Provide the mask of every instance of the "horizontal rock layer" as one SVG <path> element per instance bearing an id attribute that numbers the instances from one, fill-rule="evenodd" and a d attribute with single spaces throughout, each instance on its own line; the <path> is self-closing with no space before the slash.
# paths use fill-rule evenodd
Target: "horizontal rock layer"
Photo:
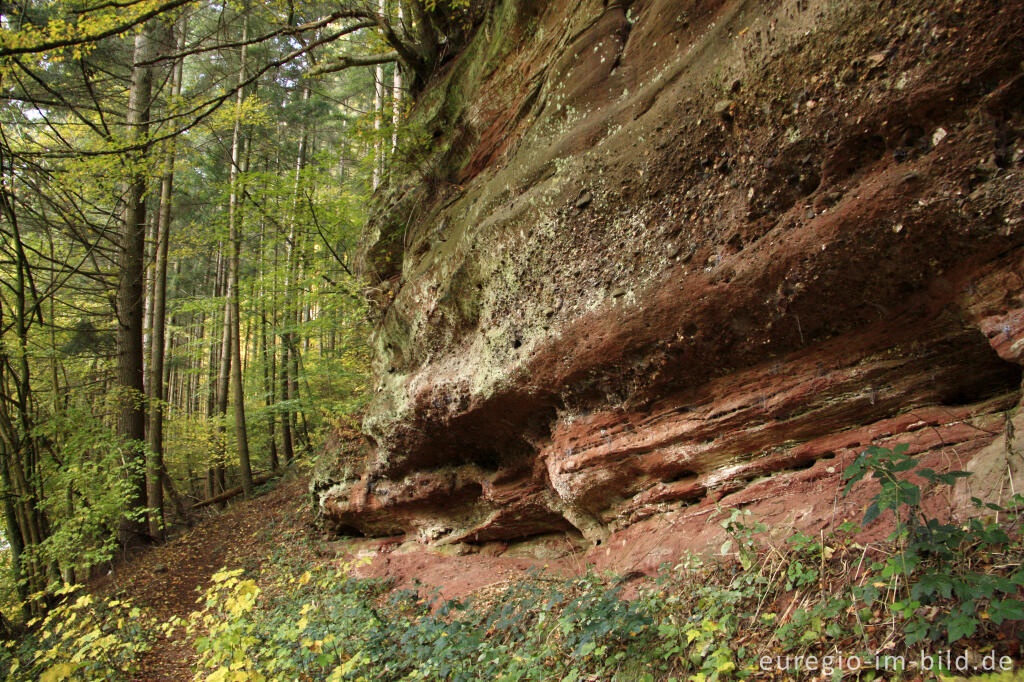
<path id="1" fill-rule="evenodd" d="M 907 442 L 938 468 L 972 467 L 991 498 L 1007 493 L 1012 472 L 1024 339 L 1024 200 L 1022 165 L 1024 7 L 1009 2 L 629 1 L 499 1 L 469 47 L 425 93 L 414 116 L 438 149 L 391 190 L 364 261 L 383 309 L 376 345 L 377 394 L 364 425 L 370 444 L 316 483 L 320 505 L 339 530 L 376 535 L 411 533 L 424 541 L 481 543 L 576 529 L 593 542 L 624 541 L 643 529 L 664 546 L 696 546 L 715 503 L 757 508 L 785 527 L 815 527 L 851 515 L 863 506 L 869 487 L 844 500 L 837 495 L 842 466 L 867 444 Z M 674 539 L 650 531 L 654 522 Z"/>

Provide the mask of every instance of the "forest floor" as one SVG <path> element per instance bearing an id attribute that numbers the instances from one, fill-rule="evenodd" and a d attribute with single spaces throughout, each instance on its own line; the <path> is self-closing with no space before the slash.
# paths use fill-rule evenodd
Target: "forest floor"
<path id="1" fill-rule="evenodd" d="M 362 558 L 371 560 L 353 571 L 360 577 L 389 578 L 395 590 L 415 584 L 438 593 L 444 598 L 455 598 L 483 591 L 490 592 L 523 577 L 533 568 L 542 568 L 564 575 L 579 575 L 585 570 L 571 553 L 560 560 L 479 555 L 451 556 L 423 550 L 401 551 L 397 543 L 378 539 L 333 541 L 315 525 L 308 495 L 308 476 L 289 474 L 283 480 L 267 485 L 271 489 L 248 500 L 238 498 L 223 511 L 210 510 L 207 517 L 165 544 L 156 546 L 118 565 L 91 586 L 93 592 L 129 599 L 160 623 L 176 618 L 187 621 L 215 573 L 225 569 L 244 569 L 249 575 L 263 575 L 259 582 L 276 578 L 272 556 L 284 553 L 307 564 L 349 561 Z M 167 682 L 193 679 L 197 654 L 192 637 L 182 627 L 157 640 L 140 661 L 136 680 L 143 682 Z"/>
<path id="2" fill-rule="evenodd" d="M 565 536 L 508 548 L 499 557 L 457 546 L 428 548 L 397 538 L 332 538 L 315 523 L 308 492 L 308 476 L 292 471 L 250 500 L 238 499 L 222 511 L 210 510 L 193 528 L 118 565 L 91 586 L 92 593 L 128 599 L 157 623 L 190 622 L 198 628 L 202 597 L 222 571 L 239 569 L 271 599 L 261 605 L 290 623 L 302 617 L 301 632 L 339 631 L 356 653 L 328 664 L 366 665 L 378 676 L 435 661 L 422 658 L 422 644 L 435 653 L 438 664 L 466 666 L 484 676 L 517 665 L 550 665 L 553 680 L 576 666 L 591 672 L 575 679 L 612 679 L 611 670 L 629 674 L 614 679 L 679 679 L 698 660 L 704 673 L 723 663 L 707 651 L 730 651 L 728 664 L 749 668 L 766 652 L 806 652 L 810 649 L 893 651 L 903 637 L 883 604 L 859 611 L 847 597 L 851 583 L 867 581 L 869 571 L 859 571 L 868 548 L 837 538 L 829 538 L 831 558 L 810 546 L 774 545 L 756 550 L 747 525 L 734 538 L 749 552 L 749 568 L 733 560 L 685 561 L 651 582 L 638 573 L 600 578 L 588 569 L 588 557 Z M 196 679 L 196 670 L 212 665 L 201 659 L 195 643 L 206 634 L 180 626 L 163 630 L 137 663 L 135 681 L 158 682 Z M 976 636 L 960 641 L 975 652 L 996 651 L 1019 663 L 1021 650 L 1013 620 L 994 626 L 985 617 Z M 399 595 L 404 588 L 413 588 L 420 596 L 411 619 L 401 606 L 386 606 L 387 595 Z M 441 600 L 473 597 L 473 608 L 458 620 L 449 616 Z M 588 636 L 603 638 L 602 656 L 579 654 L 576 639 Z M 699 640 L 679 645 L 673 624 L 692 621 Z M 255 670 L 276 658 L 249 648 L 245 664 Z M 387 632 L 377 639 L 361 637 L 369 615 Z M 318 642 L 296 637 L 289 655 L 300 657 Z M 357 578 L 373 578 L 341 585 L 335 576 L 338 568 Z M 793 679 L 784 672 L 754 675 L 760 679 Z M 933 679 L 909 669 L 904 680 Z M 268 646 L 280 646 L 282 637 L 269 633 Z M 994 556 L 977 557 L 994 571 Z M 1000 568 L 1006 568 L 1008 555 L 999 552 Z M 547 621 L 538 614 L 553 608 Z"/>
<path id="3" fill-rule="evenodd" d="M 286 542 L 292 552 L 311 552 L 313 536 L 307 494 L 308 480 L 303 476 L 296 476 L 280 482 L 269 491 L 250 500 L 238 500 L 221 512 L 211 511 L 209 516 L 167 543 L 152 548 L 126 562 L 116 566 L 94 586 L 94 590 L 129 598 L 162 623 L 176 616 L 186 620 L 215 573 L 224 568 L 258 569 L 265 558 Z M 140 663 L 140 671 L 136 679 L 147 682 L 175 681 L 192 679 L 196 654 L 191 637 L 164 636 L 147 653 Z"/>

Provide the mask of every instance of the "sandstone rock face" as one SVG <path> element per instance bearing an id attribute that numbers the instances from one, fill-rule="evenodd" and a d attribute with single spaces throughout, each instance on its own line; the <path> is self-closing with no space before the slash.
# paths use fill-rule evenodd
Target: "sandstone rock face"
<path id="1" fill-rule="evenodd" d="M 909 443 L 928 465 L 978 471 L 953 495 L 934 495 L 929 502 L 937 511 L 963 509 L 971 494 L 998 498 L 1023 489 L 1020 391 L 1024 344 L 1024 72 L 1024 5 L 976 1 L 745 0 L 501 0 L 463 53 L 421 98 L 414 120 L 436 151 L 416 157 L 388 197 L 363 267 L 374 280 L 383 311 L 376 342 L 377 397 L 366 420 L 367 450 L 316 485 L 321 507 L 339 529 L 374 535 L 408 534 L 425 542 L 478 544 L 570 530 L 604 546 L 632 548 L 630 566 L 655 566 L 680 549 L 702 547 L 714 538 L 716 505 L 749 508 L 779 527 L 813 529 L 859 515 L 872 491 L 866 483 L 842 498 L 841 471 L 867 444 Z"/>

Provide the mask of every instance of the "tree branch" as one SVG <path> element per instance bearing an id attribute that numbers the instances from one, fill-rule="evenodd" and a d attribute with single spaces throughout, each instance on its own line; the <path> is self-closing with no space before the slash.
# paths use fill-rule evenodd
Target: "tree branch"
<path id="1" fill-rule="evenodd" d="M 371 66 L 399 61 L 400 57 L 397 51 L 393 51 L 376 55 L 352 56 L 345 56 L 311 69 L 307 74 L 309 77 L 339 72 L 350 68 L 364 66 Z"/>
<path id="2" fill-rule="evenodd" d="M 0 58 L 5 57 L 28 54 L 36 54 L 52 50 L 61 49 L 97 42 L 105 38 L 123 33 L 159 15 L 187 4 L 194 0 L 170 0 L 138 15 L 127 19 L 105 30 L 89 35 L 43 41 L 33 45 L 18 46 L 0 45 Z"/>

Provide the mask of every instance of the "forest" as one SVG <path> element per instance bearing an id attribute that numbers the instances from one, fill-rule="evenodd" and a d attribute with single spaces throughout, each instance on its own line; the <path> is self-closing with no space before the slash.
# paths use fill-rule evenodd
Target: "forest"
<path id="1" fill-rule="evenodd" d="M 1024 377 L 1024 82 L 1019 3 L 857 0 L 551 0 L 0 0 L 0 671 L 10 680 L 552 680 L 919 679 L 977 673 L 1010 680 L 1023 661 Z"/>
<path id="2" fill-rule="evenodd" d="M 162 539 L 169 525 L 185 523 L 189 510 L 239 486 L 245 494 L 321 442 L 325 431 L 350 419 L 366 396 L 367 316 L 361 285 L 351 271 L 353 252 L 372 191 L 387 180 L 388 162 L 402 143 L 406 96 L 443 57 L 440 45 L 465 10 L 445 9 L 446 24 L 427 18 L 422 2 L 399 6 L 268 3 L 143 2 L 26 2 L 3 6 L 0 42 L 3 94 L 1 163 L 3 218 L 0 368 L 4 534 L 10 570 L 4 573 L 4 600 L 35 612 L 30 596 L 61 580 L 75 584 L 123 550 Z"/>

